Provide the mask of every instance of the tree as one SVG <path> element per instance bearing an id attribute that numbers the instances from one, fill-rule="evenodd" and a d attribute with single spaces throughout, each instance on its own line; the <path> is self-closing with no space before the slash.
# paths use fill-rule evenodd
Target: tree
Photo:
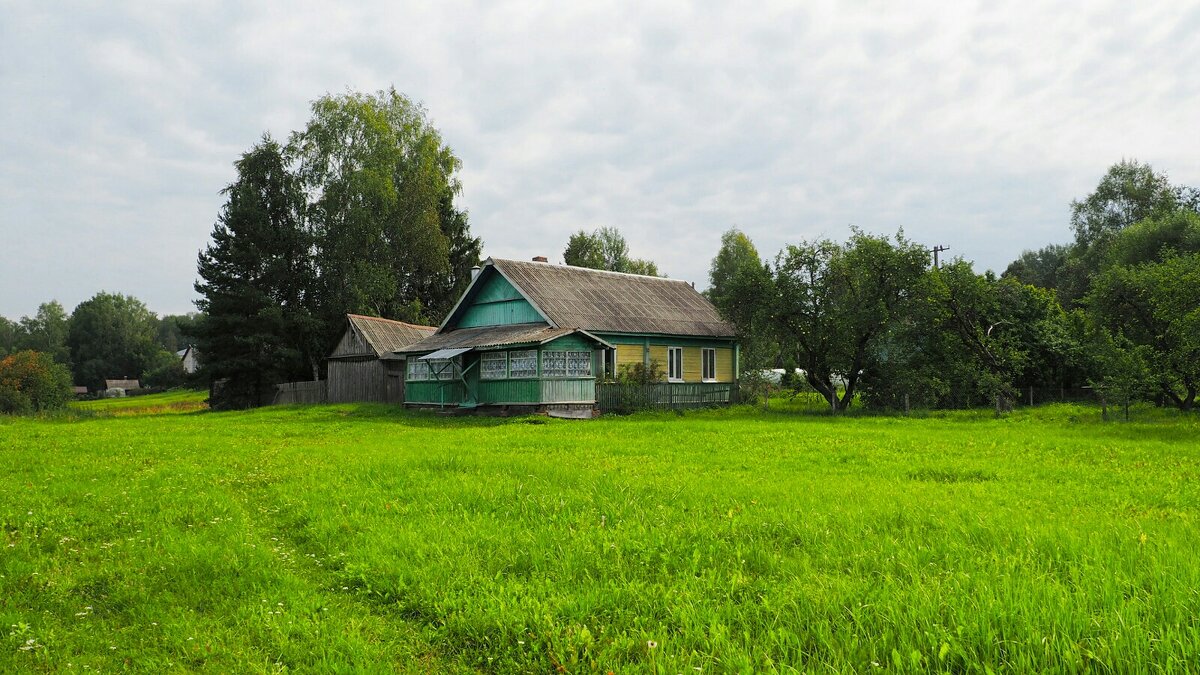
<path id="1" fill-rule="evenodd" d="M 196 312 L 190 312 L 182 315 L 165 315 L 160 319 L 157 337 L 158 344 L 166 351 L 173 353 L 185 348 L 194 342 L 197 326 L 202 319 L 202 315 Z"/>
<path id="2" fill-rule="evenodd" d="M 309 307 L 314 305 L 312 239 L 303 226 L 304 198 L 300 183 L 287 167 L 280 145 L 267 136 L 236 163 L 237 179 L 222 192 L 228 197 L 213 230 L 211 243 L 199 256 L 196 290 L 201 296 L 196 305 L 205 315 L 194 330 L 198 349 L 204 357 L 204 370 L 210 382 L 225 381 L 210 403 L 215 408 L 237 408 L 258 405 L 275 383 L 317 375 L 322 332 Z"/>
<path id="3" fill-rule="evenodd" d="M 71 361 L 67 341 L 70 319 L 61 304 L 56 301 L 50 301 L 40 305 L 34 317 L 22 317 L 18 330 L 17 348 L 36 351 L 48 354 L 57 362 L 69 366 Z"/>
<path id="4" fill-rule="evenodd" d="M 571 235 L 563 255 L 565 264 L 578 267 L 583 267 L 591 269 L 606 269 L 604 256 L 599 238 L 582 230 Z"/>
<path id="5" fill-rule="evenodd" d="M 0 359 L 17 350 L 17 344 L 20 331 L 19 324 L 4 317 L 0 316 Z"/>
<path id="6" fill-rule="evenodd" d="M 368 95 L 354 93 L 323 97 L 312 104 L 312 117 L 305 129 L 292 135 L 287 149 L 308 199 L 307 220 L 313 236 L 318 297 L 315 311 L 323 326 L 325 343 L 336 339 L 345 312 L 359 312 L 410 321 L 436 323 L 470 280 L 470 268 L 478 263 L 479 240 L 470 237 L 465 213 L 454 207 L 453 198 L 461 191 L 457 174 L 461 163 L 430 123 L 423 108 L 391 89 Z"/>
<path id="7" fill-rule="evenodd" d="M 1176 208 L 1181 192 L 1171 184 L 1166 174 L 1156 172 L 1150 165 L 1131 160 L 1123 160 L 1110 167 L 1093 192 L 1083 199 L 1071 202 L 1071 226 L 1075 233 L 1077 245 L 1084 250 L 1105 242 L 1126 228 L 1157 213 Z"/>
<path id="8" fill-rule="evenodd" d="M 1065 282 L 1064 275 L 1071 248 L 1069 245 L 1051 244 L 1035 251 L 1031 250 L 1023 251 L 1019 258 L 1008 265 L 1002 276 L 1006 278 L 1011 277 L 1022 283 L 1050 290 L 1059 290 Z"/>
<path id="9" fill-rule="evenodd" d="M 95 389 L 103 388 L 104 379 L 118 377 L 139 378 L 158 350 L 155 340 L 158 320 L 155 314 L 136 298 L 102 291 L 76 307 L 73 313 L 67 340 L 75 370 L 75 381 Z"/>
<path id="10" fill-rule="evenodd" d="M 581 230 L 572 235 L 563 254 L 565 264 L 573 266 L 650 276 L 659 276 L 659 271 L 655 263 L 649 260 L 630 258 L 628 252 L 628 245 L 624 237 L 616 228 L 602 227 L 590 233 Z"/>
<path id="11" fill-rule="evenodd" d="M 1160 262 L 1146 262 L 1136 265 L 1114 265 L 1098 275 L 1088 298 L 1089 308 L 1099 324 L 1111 331 L 1119 342 L 1137 347 L 1140 355 L 1163 397 L 1181 410 L 1192 410 L 1200 389 L 1200 254 L 1180 255 L 1171 254 Z"/>
<path id="12" fill-rule="evenodd" d="M 438 324 L 453 307 L 471 281 L 471 269 L 479 265 L 481 259 L 482 243 L 480 238 L 471 236 L 466 212 L 456 208 L 453 202 L 453 195 L 447 192 L 441 197 L 440 214 L 440 226 L 449 243 L 449 273 L 428 277 L 418 288 L 418 296 L 427 298 L 426 313 L 431 323 Z"/>
<path id="13" fill-rule="evenodd" d="M 746 371 L 771 367 L 778 353 L 778 347 L 771 335 L 771 306 L 775 295 L 774 282 L 769 265 L 763 262 L 750 238 L 735 227 L 722 234 L 721 246 L 710 267 L 708 288 L 706 294 L 723 318 L 737 327 L 741 349 L 741 360 Z"/>
<path id="14" fill-rule="evenodd" d="M 836 412 L 850 407 L 864 369 L 890 325 L 907 311 L 911 290 L 928 265 L 928 253 L 925 248 L 908 241 L 899 232 L 894 241 L 886 237 L 869 235 L 856 230 L 845 245 L 826 240 L 787 247 L 776 259 L 775 286 L 778 297 L 774 321 L 781 349 L 804 369 L 806 382 L 825 398 Z M 839 397 L 838 380 L 844 383 L 844 392 Z"/>
<path id="15" fill-rule="evenodd" d="M 72 396 L 70 371 L 63 364 L 55 362 L 49 355 L 30 350 L 22 350 L 0 359 L 0 413 L 26 413 L 34 411 L 44 411 L 64 408 Z"/>

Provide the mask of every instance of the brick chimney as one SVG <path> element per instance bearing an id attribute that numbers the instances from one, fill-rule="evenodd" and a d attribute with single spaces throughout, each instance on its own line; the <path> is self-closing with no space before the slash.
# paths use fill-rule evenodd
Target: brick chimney
<path id="1" fill-rule="evenodd" d="M 532 258 L 533 263 L 534 262 L 545 263 L 548 263 L 548 258 L 544 256 L 536 256 Z"/>

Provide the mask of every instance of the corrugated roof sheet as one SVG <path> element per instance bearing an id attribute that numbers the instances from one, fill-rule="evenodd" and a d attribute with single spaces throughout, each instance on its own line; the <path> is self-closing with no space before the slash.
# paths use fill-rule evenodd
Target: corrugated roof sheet
<path id="1" fill-rule="evenodd" d="M 560 327 L 576 327 L 596 332 L 647 333 L 715 337 L 732 337 L 736 335 L 734 327 L 721 319 L 714 306 L 686 281 L 619 273 L 563 265 L 490 258 L 491 263 L 515 285 L 547 316 Z"/>
<path id="2" fill-rule="evenodd" d="M 363 337 L 380 358 L 398 351 L 433 334 L 437 329 L 431 326 L 421 326 L 382 318 L 351 314 L 347 314 L 348 320 Z"/>
<path id="3" fill-rule="evenodd" d="M 559 337 L 577 332 L 576 328 L 554 328 L 539 324 L 509 325 L 459 329 L 436 334 L 399 351 L 406 352 L 419 352 L 458 348 L 492 347 L 525 344 L 539 344 Z"/>

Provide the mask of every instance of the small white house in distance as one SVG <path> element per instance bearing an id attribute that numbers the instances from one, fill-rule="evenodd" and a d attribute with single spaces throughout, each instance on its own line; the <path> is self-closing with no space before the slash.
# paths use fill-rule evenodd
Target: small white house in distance
<path id="1" fill-rule="evenodd" d="M 193 374 L 198 370 L 199 366 L 198 360 L 195 348 L 189 345 L 187 348 L 177 351 L 176 354 L 181 360 L 184 371 L 188 374 Z"/>

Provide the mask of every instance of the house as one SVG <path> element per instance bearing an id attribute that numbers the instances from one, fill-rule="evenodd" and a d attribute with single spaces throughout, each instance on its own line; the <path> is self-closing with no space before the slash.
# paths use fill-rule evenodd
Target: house
<path id="1" fill-rule="evenodd" d="M 333 402 L 370 401 L 398 403 L 404 400 L 404 377 L 405 355 L 397 352 L 414 343 L 430 336 L 436 331 L 435 327 L 417 325 L 375 317 L 347 314 L 346 329 L 327 361 L 326 401 Z"/>
<path id="2" fill-rule="evenodd" d="M 180 359 L 184 372 L 190 375 L 196 373 L 199 368 L 199 364 L 197 352 L 193 346 L 190 345 L 186 348 L 175 353 Z"/>
<path id="3" fill-rule="evenodd" d="M 123 392 L 127 391 L 136 390 L 141 388 L 139 380 L 135 379 L 105 379 L 105 391 L 119 389 Z"/>
<path id="4" fill-rule="evenodd" d="M 406 404 L 413 406 L 485 407 L 519 411 L 539 410 L 574 416 L 589 416 L 597 403 L 597 380 L 614 379 L 624 366 L 657 364 L 669 389 L 702 397 L 705 391 L 724 392 L 725 402 L 738 375 L 738 349 L 734 327 L 721 319 L 713 305 L 685 281 L 550 264 L 540 257 L 528 262 L 489 258 L 435 334 L 401 350 L 409 356 L 406 372 Z"/>

